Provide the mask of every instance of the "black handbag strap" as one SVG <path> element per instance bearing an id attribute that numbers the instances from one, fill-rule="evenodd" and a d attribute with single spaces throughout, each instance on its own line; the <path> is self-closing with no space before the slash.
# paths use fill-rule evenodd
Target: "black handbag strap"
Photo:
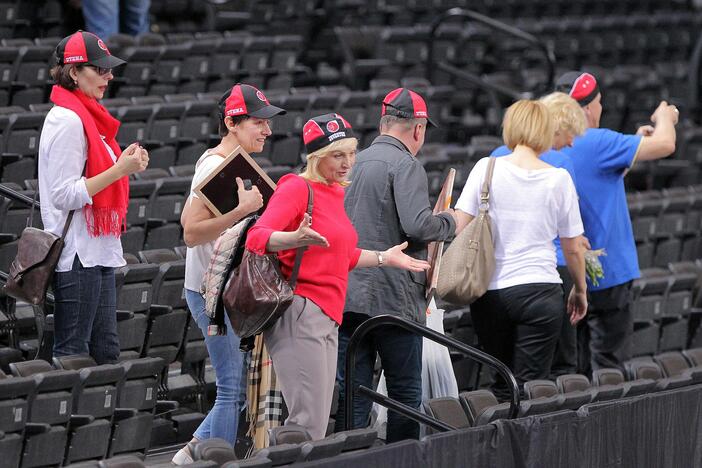
<path id="1" fill-rule="evenodd" d="M 294 290 L 296 283 L 304 251 L 307 249 L 307 245 L 296 249 L 296 252 L 294 264 L 290 278 L 289 283 L 290 287 Z M 305 180 L 308 190 L 308 199 L 306 212 L 311 218 L 313 208 L 314 194 L 309 182 Z"/>

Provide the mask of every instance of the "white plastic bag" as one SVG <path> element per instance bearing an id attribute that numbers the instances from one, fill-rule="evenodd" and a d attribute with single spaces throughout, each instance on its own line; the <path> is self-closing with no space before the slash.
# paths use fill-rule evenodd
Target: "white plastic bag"
<path id="1" fill-rule="evenodd" d="M 422 401 L 440 397 L 458 397 L 458 388 L 448 348 L 424 337 L 422 356 Z M 372 427 L 377 430 L 379 438 L 385 439 L 387 422 L 387 408 L 374 402 L 371 413 Z M 428 305 L 426 327 L 444 334 L 443 324 L 444 310 L 437 308 L 433 298 Z M 380 377 L 377 391 L 383 395 L 387 395 L 384 371 Z M 422 424 L 419 429 L 422 434 L 426 433 Z"/>
<path id="2" fill-rule="evenodd" d="M 458 397 L 458 389 L 448 347 L 425 338 L 423 339 L 422 372 L 422 401 L 434 398 L 443 397 Z M 443 326 L 444 309 L 437 309 L 433 298 L 429 305 L 427 313 L 427 327 L 442 334 L 445 334 Z"/>

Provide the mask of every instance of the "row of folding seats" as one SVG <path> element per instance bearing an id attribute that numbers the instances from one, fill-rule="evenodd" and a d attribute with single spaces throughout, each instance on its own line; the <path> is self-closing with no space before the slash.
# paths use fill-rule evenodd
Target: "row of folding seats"
<path id="1" fill-rule="evenodd" d="M 695 262 L 688 261 L 671 263 L 667 270 L 660 268 L 642 270 L 642 276 L 633 282 L 631 307 L 634 315 L 633 354 L 637 356 L 653 355 L 660 352 L 684 349 L 697 343 L 700 338 L 699 327 L 702 295 L 700 295 L 700 278 L 702 278 L 702 266 L 699 260 Z"/>
<path id="2" fill-rule="evenodd" d="M 308 432 L 302 427 L 294 425 L 284 425 L 269 430 L 269 447 L 257 450 L 248 459 L 237 462 L 233 447 L 225 441 L 220 439 L 205 440 L 194 444 L 192 452 L 195 461 L 214 461 L 225 467 L 244 466 L 258 467 L 269 466 L 280 466 L 302 462 L 312 462 L 337 456 L 342 453 L 349 453 L 369 448 L 377 441 L 377 432 L 370 428 L 347 431 L 332 434 L 321 440 L 312 441 Z"/>
<path id="3" fill-rule="evenodd" d="M 148 448 L 152 423 L 156 412 L 173 411 L 178 405 L 174 402 L 157 402 L 157 395 L 159 376 L 164 365 L 163 359 L 152 358 L 127 361 L 117 365 L 97 365 L 93 359 L 84 355 L 54 358 L 54 366 L 43 360 L 13 362 L 8 364 L 13 376 L 0 372 L 0 410 L 5 414 L 0 420 L 0 444 L 3 448 L 3 466 L 20 466 L 27 467 L 55 465 L 90 459 L 100 459 L 120 453 L 145 453 Z"/>
<path id="4" fill-rule="evenodd" d="M 18 0 L 1 0 L 0 5 L 0 38 L 27 37 L 40 37 L 54 35 L 61 32 L 62 12 L 60 1 L 55 0 L 43 0 L 39 2 L 29 2 Z"/>
<path id="5" fill-rule="evenodd" d="M 538 35 L 549 43 L 554 50 L 561 68 L 570 69 L 593 65 L 612 68 L 626 64 L 640 65 L 649 64 L 651 54 L 666 62 L 686 62 L 693 45 L 691 38 L 702 20 L 702 15 L 693 13 L 683 16 L 664 16 L 664 20 L 653 23 L 644 16 L 628 15 L 586 18 L 576 17 L 570 22 L 572 28 L 554 30 L 546 19 L 543 27 L 539 21 L 529 20 L 518 22 L 517 26 Z M 429 26 L 425 23 L 408 26 L 377 26 L 363 22 L 361 26 L 336 27 L 335 33 L 341 46 L 345 63 L 344 75 L 350 83 L 363 83 L 363 76 L 382 78 L 404 76 L 425 76 L 424 66 L 428 55 Z M 514 72 L 539 66 L 542 59 L 523 41 L 506 37 L 482 26 L 446 23 L 437 30 L 434 45 L 434 59 L 447 62 L 464 69 L 480 74 L 509 70 Z M 526 83 L 514 76 L 512 85 Z M 642 36 L 646 47 L 641 47 L 641 40 L 637 35 Z M 449 80 L 448 75 L 437 73 L 443 79 Z M 633 47 L 632 51 L 627 50 L 626 45 Z M 440 85 L 451 81 L 438 81 Z M 619 43 L 622 47 L 610 47 Z M 540 76 L 542 84 L 546 76 Z"/>
<path id="6" fill-rule="evenodd" d="M 611 400 L 677 388 L 702 382 L 702 367 L 698 367 L 702 361 L 702 349 L 693 349 L 680 352 L 673 352 L 657 355 L 650 359 L 637 359 L 625 363 L 626 375 L 618 369 L 600 369 L 593 372 L 592 383 L 586 376 L 578 374 L 570 374 L 559 376 L 555 382 L 547 380 L 537 380 L 526 382 L 523 389 L 525 399 L 521 400 L 518 409 L 518 417 L 549 413 L 562 410 L 576 410 L 587 403 Z M 429 415 L 456 428 L 475 427 L 509 417 L 510 402 L 499 403 L 491 391 L 483 389 L 466 392 L 461 392 L 458 399 L 447 397 L 431 399 L 423 402 L 423 409 Z"/>
<path id="7" fill-rule="evenodd" d="M 201 331 L 188 311 L 184 294 L 185 248 L 181 247 L 174 250 L 164 248 L 140 251 L 137 255 L 125 254 L 128 265 L 115 272 L 118 288 L 118 330 L 121 351 L 120 360 L 141 356 L 162 358 L 169 366 L 161 385 L 161 395 L 165 398 L 194 403 L 201 412 L 207 407 L 208 394 L 214 390 L 213 381 L 206 371 L 208 354 Z M 181 425 L 186 424 L 187 414 L 177 420 Z M 167 430 L 163 437 L 168 436 Z"/>
<path id="8" fill-rule="evenodd" d="M 702 256 L 702 240 L 700 234 L 702 227 L 702 193 L 691 187 L 673 187 L 673 188 L 628 194 L 628 202 L 641 268 L 658 267 L 665 267 L 672 262 L 693 260 Z"/>
<path id="9" fill-rule="evenodd" d="M 439 15 L 450 8 L 459 7 L 476 11 L 491 17 L 506 19 L 517 19 L 522 18 L 533 19 L 545 17 L 560 18 L 564 16 L 595 14 L 601 15 L 612 14 L 625 14 L 631 11 L 652 12 L 663 12 L 684 10 L 688 7 L 679 2 L 656 2 L 648 0 L 644 2 L 621 1 L 615 5 L 605 1 L 599 1 L 590 3 L 580 2 L 531 0 L 529 1 L 491 1 L 478 3 L 465 0 L 436 0 L 432 1 L 410 0 L 375 0 L 364 2 L 349 0 L 327 0 L 324 5 L 332 16 L 332 23 L 410 25 L 422 22 L 426 22 L 428 18 Z"/>

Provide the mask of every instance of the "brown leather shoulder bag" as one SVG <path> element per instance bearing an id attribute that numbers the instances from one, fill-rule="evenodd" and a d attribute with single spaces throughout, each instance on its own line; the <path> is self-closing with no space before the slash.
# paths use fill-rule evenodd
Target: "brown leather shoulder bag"
<path id="1" fill-rule="evenodd" d="M 35 305 L 40 305 L 44 303 L 47 291 L 52 280 L 54 272 L 59 261 L 64 245 L 64 240 L 76 209 L 68 214 L 61 237 L 50 232 L 33 227 L 34 203 L 29 218 L 28 226 L 23 231 L 18 242 L 17 254 L 9 269 L 9 277 L 5 287 L 6 293 L 16 299 Z"/>
<path id="2" fill-rule="evenodd" d="M 296 249 L 295 261 L 289 281 L 281 274 L 277 253 L 259 255 L 245 249 L 241 257 L 241 262 L 234 268 L 222 294 L 222 301 L 234 331 L 239 337 L 243 339 L 252 337 L 271 327 L 291 304 L 302 257 L 306 247 Z M 312 215 L 313 202 L 314 196 L 311 186 L 306 181 L 308 190 L 307 214 Z M 245 239 L 241 239 L 240 245 L 245 245 Z"/>

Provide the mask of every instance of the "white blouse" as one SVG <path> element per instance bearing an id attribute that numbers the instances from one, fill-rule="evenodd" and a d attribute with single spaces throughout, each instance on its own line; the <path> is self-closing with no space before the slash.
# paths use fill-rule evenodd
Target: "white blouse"
<path id="1" fill-rule="evenodd" d="M 82 172 L 87 158 L 87 140 L 80 117 L 71 110 L 55 105 L 48 113 L 41 132 L 38 154 L 38 176 L 41 212 L 44 229 L 60 236 L 69 212 L 74 209 L 78 210 L 74 215 L 66 236 L 65 243 L 56 271 L 62 272 L 70 271 L 76 253 L 84 267 L 104 266 L 109 267 L 117 267 L 125 265 L 120 237 L 112 235 L 93 237 L 88 234 L 86 221 L 82 208 L 87 204 L 92 204 Z M 116 162 L 116 157 L 109 145 L 105 144 L 112 159 Z"/>

